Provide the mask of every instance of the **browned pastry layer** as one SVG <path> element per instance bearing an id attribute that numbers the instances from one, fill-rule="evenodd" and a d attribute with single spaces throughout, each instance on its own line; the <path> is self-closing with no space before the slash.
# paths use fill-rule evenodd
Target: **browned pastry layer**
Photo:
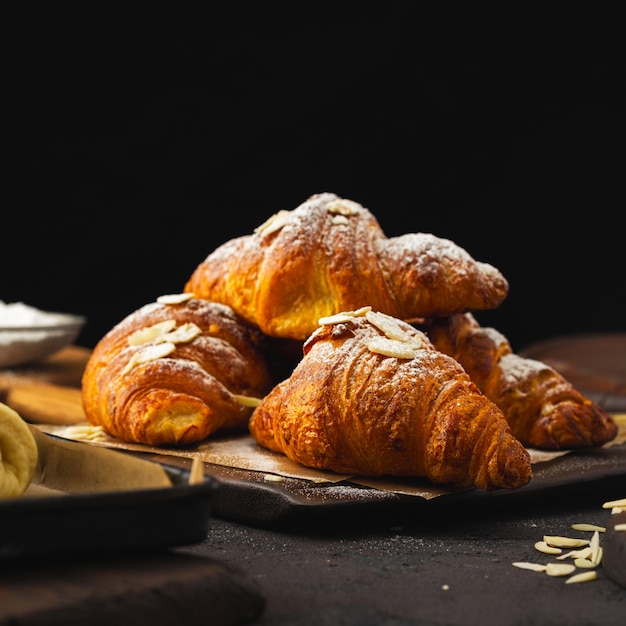
<path id="1" fill-rule="evenodd" d="M 160 445 L 185 445 L 200 441 L 216 431 L 226 429 L 245 429 L 254 403 L 245 398 L 261 398 L 272 387 L 267 365 L 258 344 L 260 333 L 240 320 L 232 310 L 224 305 L 193 298 L 188 293 L 183 297 L 165 298 L 136 310 L 107 333 L 96 346 L 86 366 L 82 381 L 82 395 L 85 414 L 91 424 L 102 426 L 106 432 L 124 441 Z"/>
<path id="2" fill-rule="evenodd" d="M 226 303 L 249 322 L 255 324 L 267 335 L 304 341 L 316 328 L 321 317 L 366 306 L 404 320 L 452 314 L 468 310 L 479 310 L 497 307 L 508 294 L 508 283 L 499 271 L 491 265 L 474 260 L 467 252 L 451 241 L 426 233 L 414 233 L 388 239 L 371 212 L 359 204 L 328 192 L 312 196 L 292 211 L 279 211 L 251 234 L 230 240 L 213 251 L 195 270 L 184 288 L 199 297 Z"/>
<path id="3" fill-rule="evenodd" d="M 289 377 L 274 388 L 256 408 L 250 421 L 250 433 L 259 444 L 304 465 L 343 473 L 373 476 L 386 475 L 424 477 L 433 482 L 490 490 L 519 488 L 531 479 L 530 455 L 512 433 L 500 410 L 480 392 L 460 365 L 452 358 L 435 349 L 425 335 L 406 323 L 365 307 L 357 312 L 340 314 L 325 320 L 304 344 L 305 355 Z"/>
<path id="4" fill-rule="evenodd" d="M 526 446 L 549 450 L 574 449 L 601 445 L 615 438 L 619 429 L 613 418 L 598 405 L 586 397 L 549 365 L 537 360 L 525 358 L 513 352 L 511 345 L 503 334 L 492 328 L 482 327 L 470 312 L 439 319 L 428 320 L 423 327 L 436 348 L 456 359 L 464 368 L 481 391 L 500 407 L 517 438 Z"/>

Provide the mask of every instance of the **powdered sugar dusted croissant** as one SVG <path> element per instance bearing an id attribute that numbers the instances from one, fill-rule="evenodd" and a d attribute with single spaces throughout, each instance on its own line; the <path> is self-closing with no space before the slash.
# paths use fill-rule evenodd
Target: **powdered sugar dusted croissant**
<path id="1" fill-rule="evenodd" d="M 83 408 L 88 421 L 121 440 L 156 445 L 184 445 L 200 441 L 218 430 L 246 428 L 256 398 L 263 396 L 272 386 L 266 362 L 258 343 L 260 332 L 244 323 L 228 306 L 177 294 L 146 305 L 132 313 L 107 333 L 95 347 L 86 366 L 82 380 Z"/>
<path id="2" fill-rule="evenodd" d="M 250 422 L 250 433 L 259 444 L 304 465 L 343 473 L 374 476 L 385 475 L 423 477 L 433 482 L 490 490 L 521 487 L 531 479 L 530 455 L 512 433 L 500 410 L 480 392 L 460 365 L 452 358 L 435 349 L 425 335 L 407 323 L 364 307 L 358 311 L 340 314 L 321 321 L 321 325 L 304 344 L 305 355 L 289 377 L 274 388 L 255 409 Z"/>
<path id="3" fill-rule="evenodd" d="M 267 335 L 304 341 L 317 327 L 319 318 L 365 306 L 403 320 L 452 314 L 468 310 L 480 310 L 497 307 L 508 294 L 508 282 L 494 266 L 475 260 L 463 249 L 451 241 L 426 233 L 416 233 L 387 238 L 372 213 L 359 204 L 329 192 L 312 196 L 293 211 L 279 211 L 251 234 L 227 241 L 211 253 L 195 270 L 184 288 L 197 296 L 227 304 L 249 322 L 255 324 Z"/>
<path id="4" fill-rule="evenodd" d="M 545 363 L 515 354 L 507 338 L 495 329 L 481 326 L 470 312 L 434 320 L 428 320 L 423 327 L 436 347 L 459 361 L 482 392 L 499 406 L 517 438 L 527 446 L 550 450 L 573 449 L 601 445 L 615 438 L 619 430 L 613 418 L 598 405 L 586 397 L 555 370 Z"/>

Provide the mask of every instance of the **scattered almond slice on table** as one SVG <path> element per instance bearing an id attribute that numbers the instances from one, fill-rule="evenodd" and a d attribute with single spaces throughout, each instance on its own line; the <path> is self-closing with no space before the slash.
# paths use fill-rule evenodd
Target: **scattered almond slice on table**
<path id="1" fill-rule="evenodd" d="M 554 577 L 567 576 L 565 583 L 569 584 L 593 581 L 598 578 L 597 568 L 602 564 L 603 548 L 600 543 L 600 534 L 605 533 L 607 529 L 601 525 L 582 523 L 571 524 L 574 531 L 593 533 L 589 539 L 552 535 L 544 535 L 542 539 L 534 543 L 534 547 L 543 554 L 554 555 L 559 562 L 536 563 L 519 561 L 511 564 L 518 568 L 539 572 Z M 603 509 L 611 509 L 613 514 L 626 510 L 626 498 L 604 502 Z M 614 531 L 626 531 L 626 523 L 614 525 Z M 563 548 L 573 548 L 564 553 Z M 563 562 L 571 558 L 571 562 Z"/>
<path id="2" fill-rule="evenodd" d="M 626 510 L 626 498 L 606 502 L 603 504 L 603 508 L 611 508 L 613 513 L 621 512 L 622 510 Z"/>

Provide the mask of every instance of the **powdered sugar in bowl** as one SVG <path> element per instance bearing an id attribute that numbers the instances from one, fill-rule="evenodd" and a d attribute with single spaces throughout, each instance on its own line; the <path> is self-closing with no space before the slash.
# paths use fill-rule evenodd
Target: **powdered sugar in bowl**
<path id="1" fill-rule="evenodd" d="M 82 316 L 64 313 L 43 311 L 20 302 L 6 304 L 0 300 L 0 368 L 6 368 L 39 361 L 72 343 L 77 338 L 85 323 L 86 319 Z"/>

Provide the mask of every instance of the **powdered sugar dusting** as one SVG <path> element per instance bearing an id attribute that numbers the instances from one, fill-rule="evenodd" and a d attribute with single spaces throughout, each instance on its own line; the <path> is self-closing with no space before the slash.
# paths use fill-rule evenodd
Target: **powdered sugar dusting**
<path id="1" fill-rule="evenodd" d="M 382 241 L 378 244 L 391 253 L 396 258 L 403 258 L 405 262 L 416 266 L 420 272 L 424 272 L 426 267 L 430 266 L 434 263 L 453 265 L 457 274 L 467 273 L 468 267 L 475 262 L 467 251 L 448 239 L 441 238 L 429 233 L 409 233 Z"/>
<path id="2" fill-rule="evenodd" d="M 507 385 L 518 386 L 520 381 L 529 380 L 535 377 L 542 370 L 550 371 L 553 369 L 545 363 L 532 359 L 525 358 L 515 353 L 511 353 L 503 356 L 500 360 L 500 367 L 503 379 L 507 382 Z"/>
<path id="3" fill-rule="evenodd" d="M 499 331 L 492 327 L 481 327 L 481 330 L 494 345 L 499 347 L 502 346 L 508 346 L 509 342 L 507 338 Z"/>
<path id="4" fill-rule="evenodd" d="M 59 316 L 55 314 L 46 312 L 20 302 L 15 302 L 7 304 L 0 300 L 0 327 L 7 327 L 11 328 L 24 327 L 54 325 L 59 323 Z"/>

